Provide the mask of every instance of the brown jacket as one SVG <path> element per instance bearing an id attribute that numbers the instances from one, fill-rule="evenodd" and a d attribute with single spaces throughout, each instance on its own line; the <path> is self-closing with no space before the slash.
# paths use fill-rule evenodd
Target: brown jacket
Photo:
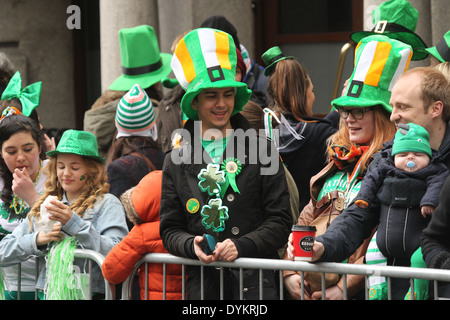
<path id="1" fill-rule="evenodd" d="M 310 201 L 304 208 L 301 213 L 298 220 L 298 224 L 303 225 L 309 225 L 315 218 L 315 210 L 319 193 L 327 177 L 339 169 L 331 162 L 326 166 L 317 174 L 311 178 L 310 185 Z M 347 292 L 349 299 L 364 288 L 364 276 L 348 274 L 347 279 Z M 371 236 L 365 240 L 363 244 L 358 248 L 354 254 L 349 257 L 347 263 L 356 264 L 363 264 L 365 254 L 371 238 L 374 232 L 373 231 Z M 343 290 L 343 278 L 342 277 L 336 285 Z M 285 271 L 283 276 L 286 276 L 294 273 L 294 271 Z"/>

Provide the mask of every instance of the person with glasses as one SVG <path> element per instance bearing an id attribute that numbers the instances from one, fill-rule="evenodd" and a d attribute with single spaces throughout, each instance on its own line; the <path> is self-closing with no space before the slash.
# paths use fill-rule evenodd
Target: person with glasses
<path id="1" fill-rule="evenodd" d="M 310 179 L 310 200 L 307 206 L 302 211 L 298 220 L 298 225 L 315 225 L 317 229 L 316 236 L 325 233 L 327 227 L 318 223 L 317 218 L 323 208 L 331 204 L 340 215 L 329 217 L 333 220 L 331 227 L 353 200 L 360 189 L 361 182 L 374 155 L 382 149 L 384 143 L 392 139 L 396 131 L 394 123 L 390 121 L 390 83 L 397 71 L 401 72 L 410 58 L 411 48 L 401 42 L 382 36 L 370 36 L 362 40 L 355 53 L 355 67 L 346 90 L 342 96 L 332 101 L 333 107 L 337 109 L 340 116 L 340 129 L 327 140 L 329 163 L 317 174 Z M 306 296 L 302 297 L 301 292 L 301 284 L 302 278 L 299 273 L 291 271 L 284 271 L 284 283 L 291 297 L 295 299 L 322 299 L 321 278 L 321 273 L 305 273 Z M 324 294 L 326 299 L 335 300 L 340 300 L 344 298 L 344 279 L 336 275 L 326 274 L 326 290 Z M 346 284 L 347 296 L 350 300 L 360 298 L 364 288 L 364 277 L 357 275 L 347 275 Z M 352 264 L 362 264 L 370 239 L 360 243 L 358 247 L 340 261 Z M 293 259 L 292 233 L 286 251 L 285 259 Z M 374 68 L 378 63 L 385 64 L 380 75 L 380 69 Z M 393 49 L 378 52 L 374 49 L 388 47 Z M 374 82 L 375 77 L 379 80 Z M 343 233 L 348 236 L 348 232 Z"/>
<path id="2" fill-rule="evenodd" d="M 431 67 L 420 67 L 406 71 L 398 78 L 393 86 L 389 103 L 392 107 L 391 121 L 397 125 L 411 123 L 417 124 L 426 129 L 429 135 L 429 142 L 430 146 L 446 167 L 450 168 L 450 119 L 449 82 L 442 73 Z M 352 203 L 340 216 L 336 218 L 324 234 L 317 237 L 313 249 L 313 262 L 332 261 L 342 261 L 356 250 L 364 240 L 372 235 L 374 229 L 380 224 L 380 208 L 376 206 L 364 209 Z M 440 253 L 450 251 L 448 246 L 443 245 L 442 238 L 448 239 L 448 233 L 444 234 L 445 230 L 440 230 L 440 236 L 436 236 L 422 238 L 420 243 L 424 261 L 428 267 L 438 267 L 436 260 Z M 410 279 L 391 278 L 391 299 L 404 299 L 410 287 Z M 382 159 L 391 154 L 393 141 L 392 139 L 375 156 L 368 169 L 368 173 L 378 168 Z M 402 266 L 411 266 L 412 257 L 387 255 L 387 265 Z M 434 222 L 436 213 L 434 213 L 428 226 L 423 230 L 423 235 L 430 234 L 436 231 Z M 439 292 L 440 296 L 450 297 L 448 286 L 444 293 Z M 442 223 L 442 215 L 438 215 L 437 224 Z M 342 230 L 352 230 L 351 236 Z M 430 298 L 434 291 L 430 290 Z M 393 242 L 399 238 L 392 238 Z M 433 230 L 431 233 L 426 230 Z M 441 290 L 441 283 L 438 288 Z"/>

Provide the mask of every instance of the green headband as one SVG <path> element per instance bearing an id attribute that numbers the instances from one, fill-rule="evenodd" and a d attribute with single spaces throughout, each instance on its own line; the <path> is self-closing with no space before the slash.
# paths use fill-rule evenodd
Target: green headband
<path id="1" fill-rule="evenodd" d="M 20 100 L 22 107 L 22 114 L 29 117 L 33 110 L 39 105 L 40 101 L 42 82 L 37 82 L 30 85 L 22 89 L 22 81 L 21 76 L 18 70 L 11 79 L 8 84 L 1 97 L 1 100 L 10 100 L 16 98 Z"/>

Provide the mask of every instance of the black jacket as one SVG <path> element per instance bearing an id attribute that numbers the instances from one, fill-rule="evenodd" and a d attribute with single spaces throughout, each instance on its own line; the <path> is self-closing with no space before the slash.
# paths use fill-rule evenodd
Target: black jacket
<path id="1" fill-rule="evenodd" d="M 264 137 L 257 137 L 257 141 L 249 139 L 244 141 L 238 137 L 236 129 L 242 129 L 241 133 L 251 130 L 256 137 L 256 132 L 251 128 L 247 120 L 239 113 L 231 118 L 232 127 L 235 131 L 224 152 L 224 156 L 228 157 L 232 156 L 240 160 L 243 168 L 236 178 L 237 186 L 240 193 L 234 192 L 230 186 L 223 197 L 222 205 L 228 207 L 228 218 L 225 222 L 225 231 L 216 233 L 202 225 L 202 219 L 201 210 L 203 205 L 208 203 L 210 198 L 206 192 L 200 192 L 198 174 L 211 161 L 202 146 L 199 137 L 194 137 L 194 122 L 189 120 L 184 127 L 194 143 L 186 143 L 182 147 L 167 153 L 163 168 L 161 205 L 160 214 L 160 231 L 164 246 L 171 254 L 192 258 L 197 258 L 193 250 L 193 240 L 195 236 L 207 233 L 214 235 L 219 242 L 229 238 L 235 242 L 240 257 L 261 257 L 272 258 L 277 257 L 277 250 L 286 243 L 292 224 L 289 199 L 289 194 L 283 167 L 275 147 Z M 199 199 L 200 207 L 198 211 L 190 214 L 185 206 L 190 198 Z M 272 151 L 271 165 L 263 155 L 270 146 Z M 275 172 L 264 175 L 261 170 L 276 168 Z"/>
<path id="2" fill-rule="evenodd" d="M 339 262 L 344 260 L 352 254 L 361 244 L 366 238 L 370 236 L 373 230 L 380 223 L 380 212 L 379 207 L 369 208 L 365 209 L 357 207 L 354 202 L 336 218 L 330 226 L 325 234 L 317 237 L 317 241 L 322 242 L 325 248 L 324 253 L 319 261 L 330 261 Z M 450 168 L 450 125 L 447 125 L 446 131 L 442 142 L 437 153 L 437 157 L 439 157 L 446 167 Z M 392 145 L 392 140 L 385 145 L 382 152 L 374 155 L 374 159 L 369 166 L 368 174 L 372 169 L 378 165 L 380 158 L 389 156 Z"/>
<path id="3" fill-rule="evenodd" d="M 336 126 L 340 115 L 335 110 L 324 119 L 318 118 L 306 118 L 304 122 L 296 120 L 293 115 L 288 113 L 284 115 L 295 132 L 302 137 L 299 139 L 295 138 L 286 127 L 282 123 L 276 128 L 279 129 L 279 151 L 282 158 L 296 183 L 299 194 L 299 211 L 301 212 L 303 207 L 307 205 L 310 199 L 310 181 L 312 177 L 322 170 L 327 163 L 327 152 L 326 142 L 329 137 L 337 131 Z"/>

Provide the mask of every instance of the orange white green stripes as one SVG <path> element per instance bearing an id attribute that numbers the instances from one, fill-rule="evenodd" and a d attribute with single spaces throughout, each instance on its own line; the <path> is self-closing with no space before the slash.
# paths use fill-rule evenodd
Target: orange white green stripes
<path id="1" fill-rule="evenodd" d="M 231 70 L 236 65 L 236 61 L 231 61 L 230 57 L 236 57 L 230 54 L 230 50 L 235 50 L 234 43 L 232 48 L 229 35 L 224 32 L 212 29 L 204 28 L 200 28 L 188 34 L 189 38 L 186 42 L 184 37 L 178 44 L 174 53 L 171 64 L 172 69 L 181 86 L 186 90 L 189 85 L 196 77 L 198 72 L 202 72 L 209 68 L 219 66 L 223 69 Z"/>

